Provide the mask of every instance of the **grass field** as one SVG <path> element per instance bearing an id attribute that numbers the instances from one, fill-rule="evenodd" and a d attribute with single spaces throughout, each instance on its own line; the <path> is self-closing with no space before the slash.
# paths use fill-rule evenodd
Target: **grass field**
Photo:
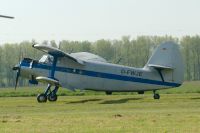
<path id="1" fill-rule="evenodd" d="M 26 96 L 25 93 L 33 94 L 27 96 L 31 96 L 41 90 L 37 90 L 29 89 L 28 91 L 24 89 L 20 89 L 17 91 L 21 95 L 13 94 L 14 91 L 9 89 L 3 89 L 0 91 L 1 95 L 0 100 L 0 133 L 14 133 L 12 132 L 20 133 L 24 132 L 31 133 L 39 132 L 52 133 L 81 132 L 85 133 L 92 132 L 97 132 L 101 133 L 108 132 L 120 132 L 118 133 L 127 132 L 135 132 L 139 133 L 148 132 L 170 133 L 178 132 L 182 133 L 184 132 L 188 133 L 193 132 L 195 133 L 200 132 L 200 94 L 199 92 L 200 86 L 199 82 L 189 82 L 180 88 L 169 90 L 160 91 L 161 96 L 161 100 L 154 100 L 150 92 L 144 95 L 135 95 L 135 93 L 124 93 L 127 95 L 122 95 L 122 93 L 116 93 L 115 95 L 107 96 L 102 93 L 98 93 L 88 92 L 82 94 L 82 92 L 78 92 L 70 95 L 78 95 L 80 96 L 60 96 L 57 102 L 37 103 L 36 98 L 34 97 L 20 97 L 20 95 Z M 60 90 L 59 94 L 64 95 L 66 92 Z M 19 96 L 17 97 L 6 97 L 8 96 Z"/>

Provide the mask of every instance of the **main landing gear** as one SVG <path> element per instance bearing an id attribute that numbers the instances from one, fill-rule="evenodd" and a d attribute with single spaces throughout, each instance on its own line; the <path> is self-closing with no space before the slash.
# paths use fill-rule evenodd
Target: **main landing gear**
<path id="1" fill-rule="evenodd" d="M 160 99 L 160 96 L 157 92 L 156 94 L 156 90 L 153 90 L 154 95 L 153 98 L 156 99 Z"/>
<path id="2" fill-rule="evenodd" d="M 56 94 L 58 90 L 58 88 L 60 87 L 56 86 L 55 87 L 51 92 L 51 88 L 50 90 L 51 86 L 49 83 L 44 93 L 38 94 L 37 99 L 38 102 L 40 103 L 47 102 L 47 98 L 50 102 L 54 102 L 57 101 L 57 94 Z"/>

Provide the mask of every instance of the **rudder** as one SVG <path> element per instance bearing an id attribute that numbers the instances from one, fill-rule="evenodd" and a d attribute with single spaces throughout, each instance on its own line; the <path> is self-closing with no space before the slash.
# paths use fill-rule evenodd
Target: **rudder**
<path id="1" fill-rule="evenodd" d="M 149 60 L 146 65 L 146 67 L 153 67 L 159 71 L 162 71 L 162 76 L 163 76 L 162 80 L 169 82 L 172 82 L 182 84 L 184 76 L 184 70 L 182 58 L 180 50 L 178 44 L 177 44 L 173 42 L 165 42 L 159 45 L 156 49 Z"/>

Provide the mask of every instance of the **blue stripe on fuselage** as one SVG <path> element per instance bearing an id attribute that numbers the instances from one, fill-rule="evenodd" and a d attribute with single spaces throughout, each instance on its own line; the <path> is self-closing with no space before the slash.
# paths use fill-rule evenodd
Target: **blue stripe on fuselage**
<path id="1" fill-rule="evenodd" d="M 136 77 L 132 77 L 119 75 L 107 73 L 91 71 L 85 70 L 77 69 L 62 67 L 56 67 L 56 71 L 64 72 L 69 73 L 83 75 L 94 77 L 96 77 L 110 79 L 125 81 L 135 82 L 142 83 L 158 85 L 174 87 L 177 87 L 181 85 L 182 84 L 168 82 L 158 81 L 157 80 L 145 79 Z M 33 68 L 37 68 L 49 70 L 53 67 L 45 64 L 41 64 L 37 63 L 39 64 L 35 64 L 34 63 Z M 31 65 L 28 63 L 23 62 L 22 61 L 21 66 L 28 67 Z"/>

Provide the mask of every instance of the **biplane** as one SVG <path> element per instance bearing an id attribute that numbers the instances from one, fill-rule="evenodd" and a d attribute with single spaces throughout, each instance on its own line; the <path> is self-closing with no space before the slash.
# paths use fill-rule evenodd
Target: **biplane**
<path id="1" fill-rule="evenodd" d="M 183 74 L 184 72 L 182 59 L 178 44 L 171 42 L 164 42 L 157 47 L 150 58 L 146 64 L 143 68 L 138 68 L 115 64 L 109 63 L 103 58 L 97 55 L 88 52 L 66 53 L 59 49 L 46 45 L 38 44 L 34 44 L 32 47 L 38 50 L 42 51 L 47 54 L 42 56 L 40 60 L 36 60 L 28 58 L 24 58 L 20 63 L 12 69 L 17 71 L 17 74 L 15 87 L 16 89 L 19 76 L 29 79 L 29 82 L 33 84 L 38 84 L 38 82 L 46 83 L 47 87 L 43 93 L 37 96 L 37 102 L 56 101 L 57 99 L 57 92 L 59 87 L 66 88 L 72 90 L 79 89 L 84 90 L 105 91 L 106 95 L 110 95 L 114 92 L 137 92 L 140 94 L 144 94 L 145 91 L 153 91 L 153 99 L 159 99 L 160 95 L 156 91 L 158 90 L 176 87 L 180 86 L 183 82 Z"/>

